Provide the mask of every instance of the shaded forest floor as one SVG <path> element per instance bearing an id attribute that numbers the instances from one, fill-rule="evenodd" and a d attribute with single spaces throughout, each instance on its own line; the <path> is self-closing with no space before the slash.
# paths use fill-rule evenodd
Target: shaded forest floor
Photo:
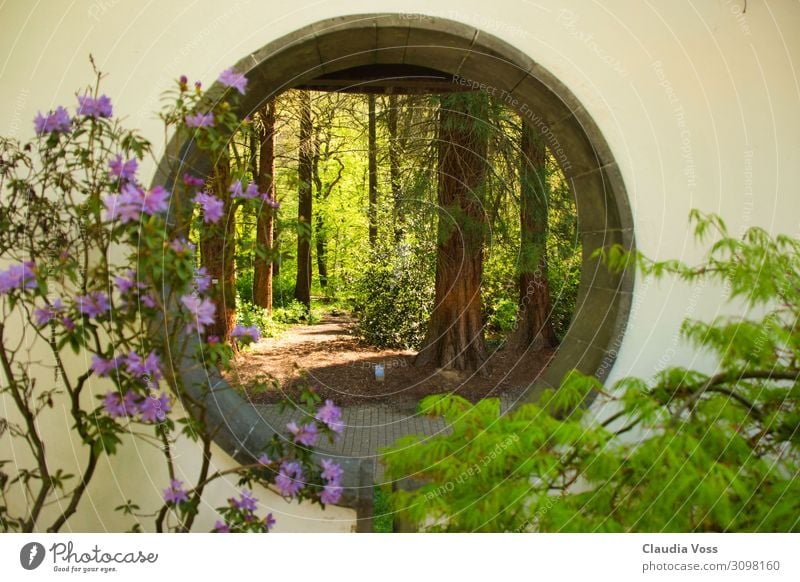
<path id="1" fill-rule="evenodd" d="M 554 350 L 546 350 L 522 356 L 502 349 L 492 353 L 489 361 L 490 377 L 484 377 L 454 370 L 441 370 L 431 366 L 417 367 L 413 365 L 414 351 L 376 348 L 361 341 L 353 332 L 354 323 L 349 317 L 326 315 L 318 324 L 294 326 L 276 338 L 265 338 L 239 354 L 227 379 L 234 384 L 247 385 L 258 377 L 266 374 L 275 378 L 274 385 L 267 390 L 246 394 L 251 401 L 264 404 L 280 401 L 284 395 L 296 396 L 302 381 L 302 373 L 307 374 L 308 381 L 323 398 L 331 398 L 337 405 L 382 404 L 398 407 L 413 406 L 424 396 L 435 393 L 454 392 L 472 401 L 522 392 L 545 368 L 554 354 Z M 384 364 L 385 379 L 382 383 L 375 380 L 374 364 Z"/>

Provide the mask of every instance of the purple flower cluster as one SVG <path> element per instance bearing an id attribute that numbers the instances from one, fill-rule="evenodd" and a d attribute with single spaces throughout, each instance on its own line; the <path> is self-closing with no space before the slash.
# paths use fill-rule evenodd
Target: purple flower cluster
<path id="1" fill-rule="evenodd" d="M 151 384 L 163 378 L 163 374 L 161 370 L 161 363 L 159 358 L 155 351 L 151 351 L 146 357 L 142 357 L 132 350 L 127 356 L 116 356 L 110 359 L 103 358 L 95 353 L 92 357 L 90 368 L 95 374 L 101 377 L 105 377 L 124 363 L 126 371 L 134 377 L 144 380 L 146 384 Z"/>
<path id="2" fill-rule="evenodd" d="M 37 135 L 41 135 L 45 133 L 68 133 L 71 129 L 71 119 L 67 111 L 64 107 L 60 106 L 55 111 L 43 116 L 40 111 L 34 119 L 35 131 Z"/>
<path id="3" fill-rule="evenodd" d="M 145 379 L 149 379 L 153 382 L 160 380 L 163 377 L 160 360 L 155 351 L 151 351 L 144 359 L 135 352 L 131 351 L 125 359 L 125 363 L 127 371 L 138 378 Z"/>
<path id="4" fill-rule="evenodd" d="M 127 270 L 127 277 L 117 276 L 114 279 L 116 285 L 121 295 L 125 295 L 134 290 L 140 290 L 146 287 L 144 283 L 136 280 L 137 275 L 135 271 L 131 270 Z"/>
<path id="5" fill-rule="evenodd" d="M 175 252 L 179 254 L 193 253 L 196 249 L 195 245 L 189 242 L 184 238 L 180 238 L 172 241 L 170 244 L 171 249 Z"/>
<path id="6" fill-rule="evenodd" d="M 193 286 L 194 290 L 198 293 L 203 293 L 209 289 L 211 284 L 211 278 L 207 271 L 205 267 L 200 267 L 195 270 L 193 277 Z"/>
<path id="7" fill-rule="evenodd" d="M 258 500 L 251 491 L 247 489 L 242 489 L 239 499 L 231 498 L 228 500 L 231 506 L 246 512 L 256 512 Z"/>
<path id="8" fill-rule="evenodd" d="M 112 115 L 112 106 L 110 98 L 105 95 L 102 95 L 96 99 L 88 95 L 78 96 L 78 101 L 79 105 L 77 110 L 77 114 L 87 117 L 101 118 L 110 118 Z"/>
<path id="9" fill-rule="evenodd" d="M 341 409 L 335 405 L 329 398 L 323 406 L 319 409 L 315 418 L 326 425 L 330 429 L 335 432 L 341 434 L 344 428 L 344 425 L 341 419 Z"/>
<path id="10" fill-rule="evenodd" d="M 317 425 L 313 422 L 298 426 L 296 422 L 292 421 L 286 425 L 287 429 L 292 433 L 294 442 L 309 447 L 314 446 L 318 435 Z"/>
<path id="11" fill-rule="evenodd" d="M 231 67 L 222 72 L 218 78 L 218 81 L 227 87 L 235 88 L 244 96 L 248 80 L 244 74 L 235 72 Z"/>
<path id="12" fill-rule="evenodd" d="M 192 128 L 212 127 L 214 124 L 214 116 L 213 112 L 204 113 L 198 112 L 192 115 L 186 115 L 184 120 L 187 127 Z"/>
<path id="13" fill-rule="evenodd" d="M 121 182 L 134 182 L 139 164 L 135 158 L 126 161 L 125 162 L 120 154 L 117 154 L 115 158 L 109 162 L 109 176 L 112 178 Z"/>
<path id="14" fill-rule="evenodd" d="M 37 326 L 41 327 L 49 323 L 53 319 L 61 315 L 64 307 L 61 298 L 56 298 L 52 303 L 42 308 L 38 308 L 34 310 L 34 318 Z"/>
<path id="15" fill-rule="evenodd" d="M 322 459 L 321 464 L 323 469 L 320 476 L 326 481 L 319 499 L 325 504 L 335 504 L 340 500 L 343 490 L 341 482 L 344 472 L 340 465 L 328 459 Z"/>
<path id="16" fill-rule="evenodd" d="M 138 222 L 141 218 L 142 214 L 153 215 L 167 210 L 170 193 L 161 186 L 157 186 L 147 192 L 136 184 L 126 183 L 123 187 L 121 193 L 117 195 L 111 194 L 104 199 L 104 203 L 107 213 L 107 220 L 112 221 L 119 219 L 124 224 L 130 222 Z"/>
<path id="17" fill-rule="evenodd" d="M 6 294 L 14 289 L 20 289 L 24 290 L 36 288 L 37 284 L 34 270 L 35 264 L 31 261 L 27 261 L 20 264 L 12 265 L 5 271 L 0 271 L 0 295 Z"/>
<path id="18" fill-rule="evenodd" d="M 193 176 L 189 173 L 185 173 L 182 179 L 184 184 L 191 187 L 202 187 L 205 183 L 204 179 Z"/>
<path id="19" fill-rule="evenodd" d="M 173 504 L 177 505 L 188 501 L 188 492 L 183 489 L 181 481 L 174 479 L 170 481 L 170 487 L 164 490 L 163 495 L 164 501 L 169 504 Z"/>
<path id="20" fill-rule="evenodd" d="M 111 308 L 107 294 L 101 291 L 93 291 L 85 295 L 79 295 L 75 297 L 78 310 L 81 314 L 91 318 L 97 318 L 105 314 L 110 312 Z"/>
<path id="21" fill-rule="evenodd" d="M 195 203 L 200 205 L 203 209 L 204 217 L 204 222 L 209 223 L 215 223 L 219 221 L 222 216 L 224 205 L 222 200 L 211 194 L 205 192 L 197 193 L 194 199 Z"/>
<path id="22" fill-rule="evenodd" d="M 231 337 L 243 343 L 257 342 L 260 338 L 260 332 L 257 326 L 253 325 L 248 327 L 238 325 L 231 331 Z"/>
<path id="23" fill-rule="evenodd" d="M 205 326 L 213 324 L 215 315 L 216 308 L 213 302 L 208 299 L 202 299 L 196 295 L 185 295 L 181 297 L 181 301 L 193 317 L 193 321 L 187 325 L 186 332 L 189 333 L 194 330 L 201 334 L 205 329 Z"/>
<path id="24" fill-rule="evenodd" d="M 231 185 L 230 190 L 233 198 L 253 199 L 261 196 L 255 183 L 251 182 L 245 189 L 240 181 L 237 180 Z"/>
<path id="25" fill-rule="evenodd" d="M 105 394 L 103 406 L 106 413 L 112 418 L 135 417 L 138 413 L 140 422 L 149 423 L 154 423 L 158 421 L 163 421 L 171 410 L 171 406 L 167 395 L 163 391 L 157 396 L 152 394 L 145 397 L 140 396 L 132 390 L 128 390 L 122 398 L 119 392 L 113 391 Z"/>
<path id="26" fill-rule="evenodd" d="M 282 464 L 280 468 L 279 473 L 275 480 L 275 483 L 279 490 L 281 495 L 285 497 L 294 497 L 304 485 L 302 467 L 300 463 L 296 461 L 287 461 Z"/>
<path id="27" fill-rule="evenodd" d="M 100 377 L 105 377 L 117 369 L 120 363 L 120 357 L 114 357 L 110 359 L 106 359 L 96 354 L 93 354 L 91 362 L 90 369 L 93 373 Z"/>

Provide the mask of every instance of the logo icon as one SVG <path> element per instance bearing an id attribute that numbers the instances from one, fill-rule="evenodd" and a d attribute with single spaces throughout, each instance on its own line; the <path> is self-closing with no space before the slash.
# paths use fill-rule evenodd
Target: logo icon
<path id="1" fill-rule="evenodd" d="M 45 549 L 43 545 L 37 542 L 30 542 L 23 546 L 20 552 L 20 562 L 23 568 L 27 570 L 33 570 L 40 566 L 45 557 Z"/>

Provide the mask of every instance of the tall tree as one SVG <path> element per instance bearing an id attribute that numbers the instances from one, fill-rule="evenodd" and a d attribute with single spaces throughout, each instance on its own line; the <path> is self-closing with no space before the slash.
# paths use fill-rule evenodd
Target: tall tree
<path id="1" fill-rule="evenodd" d="M 368 94 L 368 144 L 369 202 L 368 212 L 369 234 L 369 242 L 372 247 L 376 246 L 378 232 L 377 201 L 378 190 L 377 179 L 377 150 L 376 127 L 376 98 L 374 94 Z"/>
<path id="2" fill-rule="evenodd" d="M 268 313 L 272 315 L 273 261 L 274 209 L 264 202 L 257 216 L 256 235 L 257 252 L 254 261 L 254 279 L 253 298 L 254 304 L 266 309 Z M 259 116 L 261 124 L 257 126 L 254 135 L 258 142 L 258 168 L 254 176 L 260 192 L 268 194 L 272 200 L 276 200 L 275 183 L 273 178 L 275 171 L 275 121 L 276 107 L 273 99 L 261 109 Z"/>
<path id="3" fill-rule="evenodd" d="M 522 351 L 532 348 L 537 349 L 556 345 L 557 341 L 549 316 L 552 308 L 547 269 L 548 208 L 547 161 L 546 149 L 542 139 L 531 125 L 523 120 L 520 145 L 520 191 L 521 195 L 520 214 L 519 293 L 519 307 L 516 330 L 508 341 L 511 348 Z"/>
<path id="4" fill-rule="evenodd" d="M 314 152 L 314 146 L 311 101 L 311 94 L 307 91 L 300 91 L 300 139 L 298 159 L 298 222 L 297 253 L 297 273 L 294 294 L 294 298 L 310 309 L 311 282 L 312 278 L 311 265 L 311 247 L 310 243 L 312 228 L 313 201 L 312 192 L 312 171 Z"/>
<path id="5" fill-rule="evenodd" d="M 401 145 L 398 134 L 398 99 L 396 94 L 390 94 L 388 98 L 387 117 L 387 126 L 389 138 L 389 150 L 388 155 L 389 159 L 390 181 L 393 205 L 393 225 L 395 241 L 398 242 L 403 238 L 404 230 L 404 218 L 402 208 L 402 197 L 400 171 L 400 159 Z"/>
<path id="6" fill-rule="evenodd" d="M 208 334 L 216 336 L 224 341 L 228 341 L 235 324 L 235 276 L 236 230 L 235 213 L 232 207 L 233 203 L 229 189 L 230 185 L 230 159 L 226 156 L 216 162 L 212 175 L 213 190 L 224 203 L 222 219 L 215 226 L 204 230 L 204 236 L 200 239 L 201 262 L 212 281 L 219 280 L 219 285 L 213 285 L 210 296 L 216 307 L 215 322 L 206 328 Z"/>
<path id="7" fill-rule="evenodd" d="M 439 367 L 466 370 L 479 370 L 482 375 L 489 375 L 485 365 L 487 357 L 483 332 L 481 308 L 481 284 L 483 265 L 483 247 L 487 219 L 483 204 L 483 191 L 485 183 L 488 131 L 486 121 L 489 100 L 484 93 L 455 93 L 441 97 L 438 133 L 438 202 L 439 206 L 435 301 L 423 347 L 415 360 L 418 365 L 433 364 Z"/>

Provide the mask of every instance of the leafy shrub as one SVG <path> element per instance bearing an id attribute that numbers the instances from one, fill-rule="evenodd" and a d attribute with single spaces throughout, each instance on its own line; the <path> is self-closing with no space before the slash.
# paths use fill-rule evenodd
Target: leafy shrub
<path id="1" fill-rule="evenodd" d="M 717 367 L 708 373 L 677 367 L 663 370 L 651 381 L 628 377 L 605 389 L 596 378 L 573 372 L 567 375 L 557 391 L 548 390 L 536 401 L 501 416 L 496 398 L 473 405 L 458 396 L 438 395 L 425 398 L 419 406 L 424 413 L 444 416 L 453 432 L 430 437 L 411 435 L 399 440 L 384 458 L 388 482 L 413 475 L 422 482 L 417 490 L 392 492 L 392 505 L 406 521 L 429 530 L 464 531 L 800 531 L 800 412 L 800 241 L 784 236 L 771 237 L 761 229 L 751 228 L 742 238 L 729 236 L 721 219 L 693 214 L 698 238 L 715 231 L 718 239 L 703 264 L 692 268 L 675 261 L 656 263 L 613 246 L 605 260 L 614 269 L 636 264 L 647 276 L 674 275 L 688 281 L 709 280 L 727 287 L 731 300 L 741 301 L 749 313 L 764 314 L 757 319 L 719 317 L 710 323 L 690 320 L 683 323 L 683 336 L 698 349 L 717 355 Z M 596 394 L 600 412 L 613 411 L 599 419 L 583 405 Z"/>
<path id="2" fill-rule="evenodd" d="M 397 252 L 383 251 L 375 253 L 363 275 L 356 283 L 356 307 L 359 317 L 357 330 L 361 337 L 371 344 L 379 347 L 409 349 L 419 349 L 425 337 L 428 319 L 433 307 L 434 287 L 432 257 L 434 253 L 414 252 L 410 247 L 404 247 Z"/>
<path id="3" fill-rule="evenodd" d="M 246 327 L 255 325 L 259 330 L 263 337 L 275 337 L 283 330 L 284 326 L 273 318 L 268 315 L 267 310 L 263 308 L 244 301 L 240 299 L 237 304 L 236 316 L 238 324 Z"/>
<path id="4" fill-rule="evenodd" d="M 518 309 L 518 301 L 507 298 L 501 298 L 494 303 L 488 317 L 487 325 L 492 329 L 504 334 L 509 333 L 514 327 Z"/>
<path id="5" fill-rule="evenodd" d="M 310 324 L 317 323 L 320 318 L 313 310 L 308 310 L 304 304 L 296 300 L 292 300 L 283 307 L 277 308 L 273 310 L 273 317 L 274 321 L 285 324 L 297 324 L 301 323 Z"/>

